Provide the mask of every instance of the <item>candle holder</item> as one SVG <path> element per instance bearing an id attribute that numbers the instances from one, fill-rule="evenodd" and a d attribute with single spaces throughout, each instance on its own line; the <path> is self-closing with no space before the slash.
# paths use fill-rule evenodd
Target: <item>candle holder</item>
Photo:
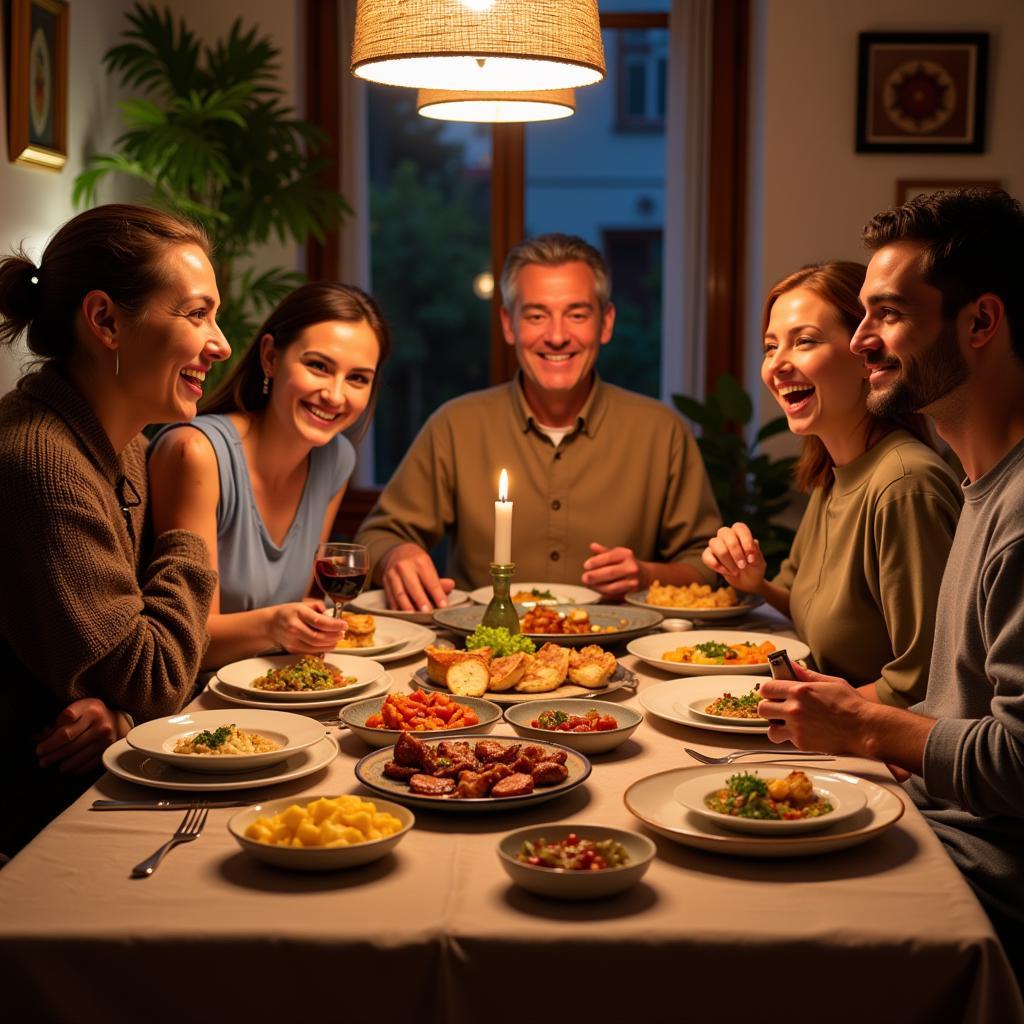
<path id="1" fill-rule="evenodd" d="M 519 617 L 510 596 L 510 584 L 515 568 L 514 563 L 492 563 L 490 567 L 493 586 L 493 595 L 482 617 L 481 624 L 488 627 L 505 627 L 512 636 L 520 632 Z"/>

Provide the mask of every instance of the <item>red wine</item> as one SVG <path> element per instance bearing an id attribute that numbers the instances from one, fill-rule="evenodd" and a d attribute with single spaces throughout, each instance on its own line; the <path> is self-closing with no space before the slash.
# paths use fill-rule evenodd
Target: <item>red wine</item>
<path id="1" fill-rule="evenodd" d="M 367 573 L 366 569 L 355 568 L 331 559 L 316 559 L 315 570 L 318 581 L 325 594 L 338 601 L 348 600 L 358 595 L 363 588 Z"/>

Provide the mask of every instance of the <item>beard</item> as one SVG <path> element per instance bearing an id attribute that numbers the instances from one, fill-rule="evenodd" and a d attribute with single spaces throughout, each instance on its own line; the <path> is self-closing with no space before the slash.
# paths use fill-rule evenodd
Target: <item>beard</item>
<path id="1" fill-rule="evenodd" d="M 899 368 L 899 376 L 887 386 L 870 389 L 866 403 L 869 412 L 878 417 L 887 418 L 904 416 L 922 411 L 945 396 L 965 381 L 969 374 L 968 366 L 959 349 L 956 325 L 954 321 L 945 321 L 937 337 L 927 349 L 912 360 L 901 363 L 895 360 L 888 360 L 881 354 L 869 367 L 890 363 Z"/>

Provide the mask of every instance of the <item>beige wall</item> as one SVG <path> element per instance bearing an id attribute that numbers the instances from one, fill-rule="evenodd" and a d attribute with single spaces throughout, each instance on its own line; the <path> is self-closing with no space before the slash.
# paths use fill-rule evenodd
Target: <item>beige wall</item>
<path id="1" fill-rule="evenodd" d="M 1024 198 L 1024 119 L 1024 2 L 1017 0 L 897 0 L 756 0 L 754 7 L 754 68 L 751 112 L 764 114 L 760 125 L 755 116 L 751 131 L 751 203 L 749 287 L 747 298 L 748 383 L 758 387 L 760 301 L 772 282 L 806 262 L 827 258 L 865 259 L 859 231 L 872 214 L 894 203 L 896 179 L 999 179 L 1017 198 Z M 987 152 L 977 155 L 855 154 L 854 147 L 858 32 L 866 31 L 984 31 L 990 33 Z M 777 415 L 775 403 L 763 392 L 762 412 L 766 418 Z"/>

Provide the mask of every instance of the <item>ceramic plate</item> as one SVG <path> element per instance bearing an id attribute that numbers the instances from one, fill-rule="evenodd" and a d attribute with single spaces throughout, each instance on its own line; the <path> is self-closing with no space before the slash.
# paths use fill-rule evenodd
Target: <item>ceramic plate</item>
<path id="1" fill-rule="evenodd" d="M 665 653 L 683 647 L 691 647 L 710 642 L 721 643 L 726 645 L 745 642 L 759 644 L 769 641 L 778 649 L 786 649 L 792 661 L 807 658 L 811 650 L 801 641 L 779 635 L 735 630 L 718 629 L 705 631 L 695 630 L 676 635 L 661 633 L 632 640 L 627 647 L 628 651 L 648 664 L 678 676 L 715 675 L 730 675 L 754 673 L 769 674 L 767 657 L 763 663 L 736 665 L 732 664 L 708 665 L 667 661 L 663 657 Z"/>
<path id="2" fill-rule="evenodd" d="M 766 722 L 746 724 L 733 719 L 719 719 L 694 712 L 692 708 L 694 704 L 707 704 L 716 699 L 726 690 L 736 693 L 746 692 L 757 683 L 763 681 L 763 676 L 734 676 L 687 677 L 646 686 L 639 691 L 640 705 L 650 714 L 673 723 L 710 731 L 747 734 L 766 734 L 769 727 Z"/>
<path id="3" fill-rule="evenodd" d="M 715 766 L 716 772 L 701 773 L 680 783 L 674 791 L 674 798 L 686 809 L 731 831 L 760 836 L 778 837 L 822 831 L 837 826 L 860 811 L 866 805 L 866 797 L 862 788 L 846 783 L 832 772 L 815 771 L 810 768 L 800 768 L 810 779 L 816 795 L 827 800 L 833 807 L 832 811 L 819 817 L 786 820 L 756 819 L 729 815 L 708 808 L 705 803 L 706 798 L 715 791 L 726 787 L 728 778 L 741 772 L 755 775 L 766 781 L 784 779 L 792 769 L 743 764 L 739 765 Z"/>
<path id="4" fill-rule="evenodd" d="M 336 653 L 359 657 L 375 657 L 380 654 L 393 651 L 397 647 L 406 645 L 409 641 L 419 637 L 421 628 L 415 623 L 395 618 L 375 616 L 374 645 L 367 647 L 356 648 L 350 647 L 338 647 Z"/>
<path id="5" fill-rule="evenodd" d="M 361 693 L 386 673 L 382 665 L 372 659 L 352 657 L 347 654 L 329 653 L 323 659 L 348 678 L 354 678 L 355 682 L 345 686 L 319 690 L 289 692 L 281 691 L 270 691 L 254 686 L 256 681 L 269 672 L 299 662 L 300 656 L 288 654 L 251 658 L 229 664 L 218 670 L 216 675 L 219 680 L 250 698 L 268 702 L 276 702 L 280 705 L 344 697 Z"/>
<path id="6" fill-rule="evenodd" d="M 324 734 L 323 726 L 303 716 L 282 711 L 233 709 L 228 711 L 217 710 L 185 711 L 177 715 L 149 721 L 135 727 L 128 733 L 126 740 L 133 749 L 179 768 L 205 774 L 225 774 L 265 767 L 286 760 L 290 755 L 316 743 Z M 277 749 L 260 753 L 211 755 L 174 752 L 176 744 L 204 731 L 212 731 L 231 724 L 244 731 L 258 734 L 278 745 Z"/>
<path id="7" fill-rule="evenodd" d="M 311 699 L 307 701 L 290 703 L 286 706 L 288 711 L 301 714 L 310 711 L 341 707 L 387 693 L 392 684 L 392 679 L 386 671 L 376 682 L 348 696 L 328 699 Z M 221 699 L 236 706 L 258 708 L 272 710 L 281 710 L 281 703 L 268 700 L 250 698 L 214 677 L 208 683 L 207 689 Z"/>
<path id="8" fill-rule="evenodd" d="M 540 693 L 524 693 L 513 690 L 500 692 L 487 691 L 484 699 L 502 705 L 509 705 L 556 698 L 585 698 L 598 699 L 624 688 L 636 689 L 639 681 L 635 673 L 619 664 L 606 685 L 598 689 L 591 689 L 567 682 L 554 690 Z M 413 675 L 409 683 L 416 688 L 449 693 L 447 688 L 430 681 L 426 667 L 421 667 Z"/>
<path id="9" fill-rule="evenodd" d="M 565 781 L 553 786 L 538 787 L 531 793 L 523 796 L 500 798 L 455 799 L 447 797 L 430 797 L 412 793 L 406 783 L 384 777 L 383 771 L 386 764 L 393 759 L 394 747 L 383 748 L 363 757 L 355 766 L 355 775 L 363 785 L 389 799 L 419 808 L 449 812 L 473 813 L 520 809 L 525 806 L 545 802 L 559 797 L 581 785 L 590 775 L 591 765 L 586 757 L 559 744 L 545 741 L 541 746 L 566 752 L 566 763 L 569 773 Z M 472 744 L 479 739 L 495 739 L 508 744 L 522 744 L 522 740 L 476 734 L 457 738 Z"/>
<path id="10" fill-rule="evenodd" d="M 393 745 L 402 733 L 398 730 L 392 729 L 367 727 L 365 723 L 370 716 L 379 713 L 385 697 L 376 697 L 354 703 L 344 708 L 339 715 L 339 720 L 368 745 L 376 748 Z M 461 734 L 489 733 L 501 719 L 501 709 L 495 704 L 485 699 L 462 696 L 457 696 L 453 701 L 473 710 L 479 720 L 477 724 L 470 726 L 456 726 L 455 728 L 415 732 L 417 738 L 428 740 L 435 738 L 457 737 Z"/>
<path id="11" fill-rule="evenodd" d="M 705 622 L 729 620 L 742 618 L 763 603 L 763 598 L 753 595 L 742 595 L 740 602 L 734 606 L 715 608 L 672 607 L 652 604 L 647 601 L 648 590 L 642 590 L 625 595 L 625 601 L 632 605 L 657 611 L 667 618 L 684 618 L 689 620 Z"/>
<path id="12" fill-rule="evenodd" d="M 533 607 L 537 604 L 547 605 L 568 604 L 587 605 L 597 603 L 601 600 L 601 594 L 588 588 L 577 585 L 532 582 L 520 583 L 512 581 L 511 594 L 513 598 L 526 592 L 535 591 L 553 596 L 535 596 L 515 602 L 525 608 Z M 493 596 L 493 587 L 485 586 L 470 592 L 470 598 L 475 603 L 487 605 Z"/>
<path id="13" fill-rule="evenodd" d="M 624 705 L 582 698 L 555 700 L 550 699 L 510 706 L 504 711 L 504 717 L 518 735 L 536 742 L 546 743 L 550 739 L 589 756 L 610 751 L 625 742 L 636 730 L 643 720 L 643 714 Z M 534 727 L 530 724 L 546 711 L 561 711 L 570 715 L 583 716 L 592 708 L 602 715 L 611 715 L 618 723 L 618 728 L 595 732 L 562 732 Z"/>
<path id="14" fill-rule="evenodd" d="M 405 611 L 387 608 L 384 589 L 375 589 L 360 594 L 346 605 L 346 609 L 375 615 L 391 617 L 413 623 L 432 624 L 434 611 Z M 448 596 L 448 607 L 452 608 L 469 603 L 469 593 L 455 588 Z"/>
<path id="15" fill-rule="evenodd" d="M 827 774 L 860 790 L 865 795 L 866 805 L 851 817 L 821 832 L 805 835 L 761 837 L 734 832 L 688 810 L 676 801 L 674 794 L 679 785 L 693 778 L 720 772 L 722 766 L 697 766 L 672 769 L 649 776 L 632 784 L 624 793 L 624 802 L 628 810 L 656 832 L 678 843 L 706 851 L 742 856 L 770 858 L 801 856 L 838 851 L 866 842 L 892 826 L 905 813 L 903 800 L 895 791 L 843 772 L 813 773 L 817 775 Z M 796 763 L 792 767 L 807 771 L 806 767 Z"/>
<path id="16" fill-rule="evenodd" d="M 580 634 L 526 634 L 539 645 L 548 642 L 569 646 L 583 646 L 595 643 L 603 645 L 609 645 L 637 637 L 660 624 L 662 620 L 661 614 L 650 610 L 619 605 L 594 605 L 585 609 L 595 625 L 616 627 L 611 632 Z M 485 609 L 482 605 L 475 604 L 467 607 L 444 609 L 434 612 L 434 622 L 460 635 L 469 635 L 480 625 Z M 577 605 L 550 606 L 558 611 L 569 612 L 575 610 Z"/>
<path id="17" fill-rule="evenodd" d="M 256 788 L 294 780 L 311 774 L 325 767 L 339 754 L 337 742 L 330 735 L 325 735 L 317 743 L 289 757 L 286 761 L 247 772 L 227 775 L 205 776 L 183 770 L 132 749 L 125 740 L 117 741 L 103 752 L 103 765 L 114 775 L 129 782 L 160 789 L 199 792 L 212 792 Z"/>
<path id="18" fill-rule="evenodd" d="M 273 817 L 295 803 L 308 804 L 322 798 L 318 796 L 305 796 L 298 800 L 293 797 L 257 804 L 236 813 L 228 820 L 227 827 L 243 850 L 260 860 L 278 867 L 301 871 L 335 870 L 356 867 L 384 857 L 394 849 L 414 825 L 415 819 L 411 811 L 404 807 L 389 801 L 375 799 L 373 803 L 378 813 L 388 813 L 399 819 L 403 825 L 399 832 L 382 838 L 342 847 L 295 847 L 263 843 L 247 838 L 244 831 L 260 816 Z"/>

